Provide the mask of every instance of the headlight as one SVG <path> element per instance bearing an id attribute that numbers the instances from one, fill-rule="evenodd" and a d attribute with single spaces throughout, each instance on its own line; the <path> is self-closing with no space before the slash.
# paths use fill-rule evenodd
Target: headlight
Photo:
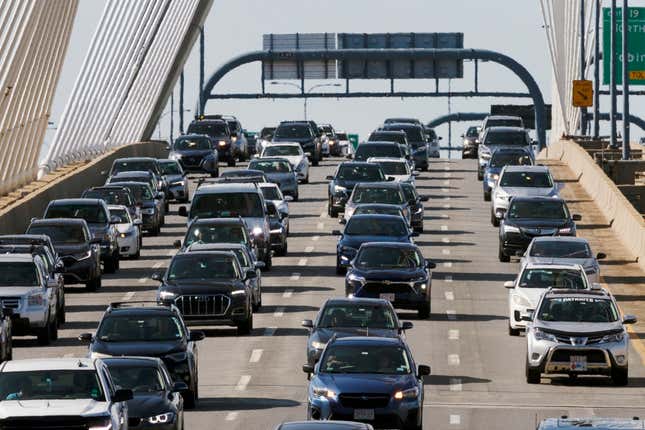
<path id="1" fill-rule="evenodd" d="M 172 361 L 179 363 L 187 360 L 188 356 L 186 352 L 176 352 L 178 353 L 169 354 L 164 357 L 165 358 L 169 359 Z"/>
<path id="2" fill-rule="evenodd" d="M 587 275 L 591 275 L 596 273 L 599 271 L 597 267 L 593 266 L 592 267 L 588 267 L 584 268 L 585 272 Z"/>
<path id="3" fill-rule="evenodd" d="M 499 177 L 499 175 L 498 174 L 490 173 L 488 175 L 488 179 L 491 180 L 496 181 Z"/>
<path id="4" fill-rule="evenodd" d="M 179 180 L 181 181 L 176 181 L 171 183 L 170 185 L 173 186 L 182 186 L 182 188 L 185 184 L 184 180 Z"/>
<path id="5" fill-rule="evenodd" d="M 161 414 L 147 418 L 146 421 L 150 424 L 163 424 L 170 423 L 174 421 L 174 414 L 173 412 L 169 412 L 167 413 Z"/>
<path id="6" fill-rule="evenodd" d="M 227 142 L 223 140 L 220 140 L 218 143 L 219 146 L 221 147 L 226 146 Z"/>
<path id="7" fill-rule="evenodd" d="M 543 340 L 553 342 L 557 342 L 556 336 L 550 333 L 546 333 L 539 329 L 535 329 L 534 331 L 534 335 L 535 339 L 541 341 Z"/>
<path id="8" fill-rule="evenodd" d="M 274 229 L 270 230 L 270 233 L 273 234 L 281 234 L 283 232 L 283 228 L 281 227 L 278 229 Z"/>
<path id="9" fill-rule="evenodd" d="M 312 341 L 311 345 L 316 349 L 320 350 L 325 348 L 326 344 L 327 343 L 315 341 Z"/>
<path id="10" fill-rule="evenodd" d="M 362 276 L 357 275 L 353 273 L 350 273 L 348 276 L 348 280 L 352 282 L 357 282 L 361 284 L 364 284 L 366 281 L 364 277 Z"/>
<path id="11" fill-rule="evenodd" d="M 520 231 L 518 227 L 508 225 L 504 224 L 503 229 L 504 233 L 520 233 Z"/>
<path id="12" fill-rule="evenodd" d="M 28 296 L 28 306 L 42 306 L 44 303 L 44 298 L 42 293 L 38 292 L 39 293 L 32 294 Z"/>
<path id="13" fill-rule="evenodd" d="M 263 229 L 260 227 L 255 227 L 254 229 L 253 227 L 252 234 L 255 236 L 262 236 L 263 234 Z"/>
<path id="14" fill-rule="evenodd" d="M 237 137 L 236 136 L 232 136 L 231 139 L 232 142 L 236 142 L 237 141 Z"/>
<path id="15" fill-rule="evenodd" d="M 99 422 L 88 427 L 88 430 L 112 430 L 112 423 L 110 418 L 105 418 L 104 422 Z"/>
<path id="16" fill-rule="evenodd" d="M 347 192 L 347 188 L 346 187 L 338 186 L 340 185 L 335 185 L 333 191 L 334 189 L 334 193 L 343 193 Z"/>
<path id="17" fill-rule="evenodd" d="M 560 228 L 558 231 L 559 234 L 570 234 L 572 232 L 572 228 L 568 227 L 566 228 Z"/>
<path id="18" fill-rule="evenodd" d="M 354 253 L 358 251 L 354 248 L 347 246 L 341 246 L 341 252 L 352 253 Z"/>
<path id="19" fill-rule="evenodd" d="M 521 295 L 516 294 L 511 297 L 513 297 L 513 301 L 516 305 L 524 307 L 530 307 L 532 306 L 530 302 L 525 297 Z"/>
<path id="20" fill-rule="evenodd" d="M 177 161 L 181 159 L 182 157 L 181 153 L 171 152 L 168 157 L 169 159 Z"/>
<path id="21" fill-rule="evenodd" d="M 119 237 L 124 238 L 135 235 L 134 234 L 134 230 L 130 230 L 125 232 L 119 233 Z"/>
<path id="22" fill-rule="evenodd" d="M 168 291 L 160 291 L 159 294 L 159 298 L 163 300 L 168 300 L 173 299 L 177 296 L 176 295 L 174 292 Z"/>
<path id="23" fill-rule="evenodd" d="M 145 208 L 141 210 L 142 214 L 149 215 L 154 215 L 155 211 L 155 209 L 153 208 Z"/>
<path id="24" fill-rule="evenodd" d="M 485 160 L 490 160 L 491 156 L 491 154 L 487 152 L 482 152 L 481 154 L 481 158 Z"/>
<path id="25" fill-rule="evenodd" d="M 93 251 L 89 250 L 86 252 L 82 253 L 73 255 L 76 260 L 79 261 L 87 259 L 91 257 L 92 256 L 92 252 Z"/>
<path id="26" fill-rule="evenodd" d="M 239 289 L 231 292 L 232 297 L 233 296 L 237 296 L 244 295 L 246 294 L 246 291 L 243 289 Z"/>
<path id="27" fill-rule="evenodd" d="M 601 340 L 600 343 L 621 342 L 622 342 L 625 337 L 625 332 L 620 332 L 622 333 L 618 333 L 604 336 Z"/>
<path id="28" fill-rule="evenodd" d="M 337 394 L 333 391 L 322 387 L 313 387 L 312 389 L 314 396 L 320 397 L 331 398 L 335 398 Z"/>
<path id="29" fill-rule="evenodd" d="M 402 391 L 398 391 L 394 394 L 394 398 L 397 400 L 408 399 L 415 399 L 418 397 L 419 393 L 419 389 L 416 387 Z"/>

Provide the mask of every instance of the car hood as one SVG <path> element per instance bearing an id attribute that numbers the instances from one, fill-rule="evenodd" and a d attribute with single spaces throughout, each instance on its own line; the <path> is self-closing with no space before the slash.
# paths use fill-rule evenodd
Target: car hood
<path id="1" fill-rule="evenodd" d="M 502 191 L 511 196 L 516 197 L 538 197 L 549 196 L 557 194 L 553 187 L 544 188 L 536 187 L 500 187 L 500 191 Z"/>
<path id="2" fill-rule="evenodd" d="M 408 281 L 426 276 L 425 270 L 418 268 L 420 269 L 372 269 L 368 270 L 354 269 L 352 273 L 362 276 L 367 280 L 379 280 L 402 281 Z"/>
<path id="3" fill-rule="evenodd" d="M 347 235 L 340 241 L 340 245 L 347 246 L 358 249 L 361 244 L 369 242 L 398 242 L 409 243 L 409 236 L 394 237 L 396 236 L 351 236 Z"/>
<path id="4" fill-rule="evenodd" d="M 4 400 L 0 402 L 0 418 L 17 417 L 50 416 L 93 416 L 108 415 L 107 406 L 108 402 L 98 402 L 92 399 L 48 399 L 46 400 L 27 400 L 23 401 L 17 400 Z"/>
<path id="5" fill-rule="evenodd" d="M 522 296 L 529 301 L 531 305 L 530 308 L 535 309 L 541 296 L 547 289 L 545 288 L 518 288 L 514 290 L 516 294 Z"/>
<path id="6" fill-rule="evenodd" d="M 219 281 L 211 281 L 187 280 L 186 281 L 172 282 L 168 282 L 161 287 L 161 290 L 172 292 L 178 295 L 201 294 L 228 294 L 233 290 L 239 289 L 243 288 L 243 283 L 235 280 Z"/>
<path id="7" fill-rule="evenodd" d="M 316 376 L 320 384 L 311 383 L 317 386 L 322 385 L 337 393 L 392 393 L 416 386 L 416 382 L 415 378 L 412 374 L 406 375 L 391 375 L 369 374 L 327 374 L 321 373 Z"/>
<path id="8" fill-rule="evenodd" d="M 142 356 L 161 357 L 171 353 L 180 352 L 185 351 L 185 346 L 180 341 L 154 342 L 143 342 L 139 341 L 133 342 L 104 342 L 97 339 L 92 345 L 91 350 L 96 353 L 105 354 L 111 356 Z"/>
<path id="9" fill-rule="evenodd" d="M 595 258 L 558 258 L 538 257 L 530 256 L 526 258 L 526 263 L 539 264 L 550 264 L 561 265 L 576 264 L 580 265 L 585 268 L 595 267 Z"/>
<path id="10" fill-rule="evenodd" d="M 337 327 L 333 328 L 317 328 L 312 337 L 316 338 L 321 342 L 325 343 L 329 341 L 334 334 L 337 338 L 346 337 L 360 336 L 389 337 L 398 337 L 398 330 L 388 329 L 377 329 L 373 328 L 371 329 L 355 327 Z"/>
<path id="11" fill-rule="evenodd" d="M 85 253 L 89 250 L 88 244 L 54 244 L 54 247 L 59 256 L 64 256 L 76 254 Z"/>
<path id="12" fill-rule="evenodd" d="M 623 329 L 622 323 L 620 320 L 615 322 L 605 323 L 589 323 L 567 322 L 550 322 L 541 320 L 535 324 L 535 327 L 554 332 L 559 332 L 565 334 L 571 334 L 574 336 L 582 336 L 612 331 L 618 331 Z"/>
<path id="13" fill-rule="evenodd" d="M 564 219 L 545 219 L 531 218 L 529 219 L 513 219 L 510 223 L 518 227 L 525 228 L 558 228 L 563 227 L 568 225 L 568 220 Z"/>
<path id="14" fill-rule="evenodd" d="M 136 418 L 146 418 L 168 412 L 172 410 L 170 403 L 164 392 L 160 392 L 156 393 L 135 393 L 133 398 L 127 402 L 128 408 L 128 416 Z"/>
<path id="15" fill-rule="evenodd" d="M 117 224 L 115 225 L 118 232 L 120 233 L 124 233 L 128 232 L 132 229 L 132 225 L 128 223 L 125 223 L 121 224 Z"/>

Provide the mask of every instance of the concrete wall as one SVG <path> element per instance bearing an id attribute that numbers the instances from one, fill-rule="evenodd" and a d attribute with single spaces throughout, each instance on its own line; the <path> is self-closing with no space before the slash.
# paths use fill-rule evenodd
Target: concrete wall
<path id="1" fill-rule="evenodd" d="M 106 181 L 106 176 L 101 174 L 102 171 L 108 171 L 115 159 L 124 157 L 147 156 L 162 158 L 167 157 L 166 142 L 152 141 L 123 146 L 103 155 L 65 176 L 59 178 L 40 189 L 4 209 L 0 213 L 0 234 L 21 233 L 25 231 L 33 217 L 41 217 L 49 201 L 54 199 L 80 197 L 81 193 L 88 187 L 101 185 Z"/>
<path id="2" fill-rule="evenodd" d="M 645 222 L 642 216 L 621 192 L 613 182 L 594 161 L 586 151 L 573 141 L 561 140 L 551 144 L 537 156 L 542 159 L 559 159 L 567 164 L 579 179 L 580 184 L 601 209 L 604 215 L 611 223 L 611 227 L 628 249 L 638 260 L 641 267 L 645 270 Z"/>

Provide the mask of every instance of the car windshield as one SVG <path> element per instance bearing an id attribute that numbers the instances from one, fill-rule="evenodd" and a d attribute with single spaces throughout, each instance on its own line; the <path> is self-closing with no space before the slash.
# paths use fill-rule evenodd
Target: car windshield
<path id="1" fill-rule="evenodd" d="M 29 227 L 27 234 L 44 235 L 49 236 L 53 244 L 57 245 L 80 244 L 87 242 L 83 228 L 79 225 L 33 225 Z"/>
<path id="2" fill-rule="evenodd" d="M 379 203 L 400 205 L 404 203 L 403 195 L 400 189 L 391 187 L 361 187 L 355 189 L 352 199 L 353 203 Z"/>
<path id="3" fill-rule="evenodd" d="M 281 125 L 276 129 L 275 134 L 275 138 L 281 138 L 283 139 L 288 138 L 292 138 L 299 139 L 308 138 L 312 137 L 310 129 L 308 125 Z"/>
<path id="4" fill-rule="evenodd" d="M 288 161 L 276 160 L 254 160 L 249 163 L 249 169 L 259 170 L 266 173 L 288 173 L 292 171 L 291 165 Z"/>
<path id="5" fill-rule="evenodd" d="M 323 309 L 318 328 L 329 328 L 340 327 L 384 329 L 397 329 L 395 316 L 389 307 L 381 305 L 353 304 L 329 304 Z"/>
<path id="6" fill-rule="evenodd" d="M 132 194 L 133 194 L 136 202 L 140 204 L 144 201 L 153 199 L 152 188 L 146 183 L 131 183 L 127 184 L 123 184 L 123 186 L 131 190 Z"/>
<path id="7" fill-rule="evenodd" d="M 178 151 L 187 150 L 208 150 L 212 149 L 212 144 L 210 139 L 206 137 L 187 137 L 185 138 L 177 138 L 174 143 L 173 148 Z"/>
<path id="8" fill-rule="evenodd" d="M 517 146 L 528 146 L 528 141 L 526 132 L 522 131 L 512 131 L 494 132 L 489 130 L 486 134 L 485 143 L 487 145 L 494 145 Z"/>
<path id="9" fill-rule="evenodd" d="M 147 185 L 152 189 L 156 188 L 154 180 L 151 176 L 133 176 L 129 175 L 124 177 L 114 176 L 108 179 L 108 183 L 113 184 L 125 181 L 130 182 L 138 182 Z"/>
<path id="10" fill-rule="evenodd" d="M 409 183 L 401 183 L 401 185 L 406 201 L 416 200 L 418 196 L 416 190 L 415 186 Z"/>
<path id="11" fill-rule="evenodd" d="M 113 205 L 120 205 L 131 206 L 135 203 L 131 200 L 130 193 L 124 190 L 88 190 L 83 194 L 82 198 L 89 198 L 100 199 L 104 200 L 106 204 Z"/>
<path id="12" fill-rule="evenodd" d="M 424 261 L 419 252 L 415 249 L 405 248 L 370 246 L 362 248 L 355 259 L 354 265 L 362 269 L 414 269 L 422 267 Z"/>
<path id="13" fill-rule="evenodd" d="M 130 223 L 131 221 L 127 210 L 123 209 L 110 209 L 109 211 L 110 213 L 110 217 L 114 217 L 118 218 L 118 223 L 125 224 Z"/>
<path id="14" fill-rule="evenodd" d="M 240 192 L 242 193 L 232 193 L 204 194 L 194 196 L 191 211 L 191 217 L 210 218 L 252 217 L 259 218 L 264 216 L 261 197 L 256 193 Z"/>
<path id="15" fill-rule="evenodd" d="M 54 370 L 41 370 L 10 372 L 0 372 L 0 399 L 22 401 L 31 400 L 62 399 L 68 400 L 83 399 L 90 399 L 101 402 L 106 400 L 96 371 L 89 369 L 79 369 L 69 370 L 58 369 Z"/>
<path id="16" fill-rule="evenodd" d="M 198 280 L 209 281 L 215 279 L 234 279 L 239 277 L 236 269 L 234 257 L 230 256 L 215 254 L 188 253 L 176 256 L 172 261 L 167 274 L 168 281 L 187 280 Z"/>
<path id="17" fill-rule="evenodd" d="M 404 161 L 379 161 L 378 163 L 381 167 L 383 171 L 386 175 L 410 175 L 408 164 Z"/>
<path id="18" fill-rule="evenodd" d="M 155 171 L 155 164 L 153 161 L 143 160 L 139 160 L 135 161 L 120 161 L 115 163 L 112 169 L 111 175 L 121 172 L 138 171 Z"/>
<path id="19" fill-rule="evenodd" d="M 182 173 L 181 168 L 178 163 L 176 161 L 172 162 L 164 162 L 160 163 L 161 169 L 161 173 L 164 175 L 181 175 Z"/>
<path id="20" fill-rule="evenodd" d="M 336 178 L 342 180 L 366 182 L 372 182 L 383 181 L 385 178 L 381 167 L 376 165 L 345 165 L 340 167 Z"/>
<path id="21" fill-rule="evenodd" d="M 348 140 L 347 134 L 342 132 L 340 133 L 336 133 L 336 137 L 340 140 Z"/>
<path id="22" fill-rule="evenodd" d="M 490 162 L 490 166 L 495 168 L 499 168 L 503 167 L 507 165 L 533 165 L 532 161 L 528 153 L 524 152 L 512 152 L 498 151 L 493 154 Z"/>
<path id="23" fill-rule="evenodd" d="M 321 373 L 393 374 L 399 375 L 411 373 L 411 367 L 409 358 L 405 349 L 398 346 L 349 345 L 333 345 L 327 348 L 320 367 Z"/>
<path id="24" fill-rule="evenodd" d="M 299 146 L 289 145 L 277 145 L 273 146 L 270 146 L 266 148 L 262 154 L 262 156 L 297 156 L 301 155 L 301 149 Z"/>
<path id="25" fill-rule="evenodd" d="M 531 172 L 505 171 L 500 180 L 500 185 L 503 187 L 520 187 L 543 188 L 549 188 L 553 186 L 553 183 L 549 174 L 545 172 Z"/>
<path id="26" fill-rule="evenodd" d="M 403 156 L 402 151 L 398 144 L 378 144 L 368 143 L 359 145 L 356 151 L 355 155 L 355 159 L 360 160 L 366 160 L 371 157 L 391 157 L 398 158 Z"/>
<path id="27" fill-rule="evenodd" d="M 39 286 L 38 270 L 34 262 L 0 262 L 0 287 L 19 286 Z"/>
<path id="28" fill-rule="evenodd" d="M 403 216 L 401 210 L 398 206 L 388 205 L 381 205 L 377 206 L 371 205 L 358 205 L 354 213 L 355 215 L 362 214 L 377 214 L 394 215 Z"/>
<path id="29" fill-rule="evenodd" d="M 93 224 L 104 224 L 108 222 L 107 216 L 101 205 L 95 204 L 57 204 L 49 207 L 46 212 L 45 218 L 74 218 L 83 219 L 88 223 Z"/>
<path id="30" fill-rule="evenodd" d="M 225 137 L 228 135 L 227 130 L 227 125 L 223 122 L 194 122 L 189 125 L 188 129 L 188 133 L 200 134 L 204 134 L 213 137 Z"/>
<path id="31" fill-rule="evenodd" d="M 351 217 L 345 229 L 345 234 L 349 235 L 370 236 L 386 236 L 397 237 L 406 236 L 408 233 L 406 222 L 401 218 L 388 218 L 386 219 L 382 217 Z"/>
<path id="32" fill-rule="evenodd" d="M 178 318 L 170 315 L 148 314 L 138 313 L 140 314 L 131 313 L 133 314 L 115 315 L 108 316 L 101 322 L 96 335 L 99 340 L 105 342 L 163 342 L 178 341 L 184 337 L 183 329 Z"/>
<path id="33" fill-rule="evenodd" d="M 486 128 L 495 127 L 523 127 L 523 122 L 521 118 L 489 118 L 486 122 Z"/>
<path id="34" fill-rule="evenodd" d="M 185 242 L 185 246 L 189 246 L 194 243 L 238 243 L 247 244 L 247 238 L 245 228 L 243 225 L 219 225 L 211 226 L 203 224 L 193 224 L 188 231 Z"/>
<path id="35" fill-rule="evenodd" d="M 478 127 L 469 127 L 466 133 L 466 136 L 469 137 L 478 137 L 479 133 L 479 131 Z"/>
<path id="36" fill-rule="evenodd" d="M 398 133 L 384 132 L 374 132 L 368 137 L 368 142 L 373 142 L 377 141 L 384 142 L 393 142 L 399 144 L 407 144 L 405 134 Z"/>
<path id="37" fill-rule="evenodd" d="M 555 288 L 574 289 L 583 289 L 588 288 L 580 271 L 569 269 L 534 268 L 536 269 L 527 269 L 523 271 L 519 284 L 519 288 L 540 288 L 545 289 L 551 287 Z"/>
<path id="38" fill-rule="evenodd" d="M 606 298 L 584 297 L 570 297 L 550 297 L 543 300 L 538 313 L 538 318 L 544 321 L 573 322 L 602 323 L 614 322 L 618 320 L 618 312 L 612 301 Z"/>
<path id="39" fill-rule="evenodd" d="M 115 365 L 107 367 L 114 383 L 122 389 L 127 389 L 131 390 L 135 393 L 152 393 L 164 391 L 165 385 L 163 377 L 156 367 L 130 365 L 132 366 Z"/>
<path id="40" fill-rule="evenodd" d="M 268 186 L 266 187 L 261 187 L 262 192 L 265 199 L 266 200 L 282 200 L 283 198 L 278 187 L 276 186 Z"/>
<path id="41" fill-rule="evenodd" d="M 514 219 L 556 219 L 560 220 L 569 218 L 568 210 L 562 201 L 546 201 L 542 200 L 538 201 L 524 200 L 522 201 L 513 201 L 509 210 L 509 218 Z"/>
<path id="42" fill-rule="evenodd" d="M 530 249 L 530 256 L 538 257 L 559 258 L 581 258 L 583 259 L 592 258 L 591 250 L 586 242 L 578 241 L 568 241 L 559 240 L 555 241 L 538 241 L 534 242 Z"/>

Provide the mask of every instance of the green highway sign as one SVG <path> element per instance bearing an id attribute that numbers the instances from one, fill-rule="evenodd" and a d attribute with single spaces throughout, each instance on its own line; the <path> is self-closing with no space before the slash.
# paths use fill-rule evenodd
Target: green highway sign
<path id="1" fill-rule="evenodd" d="M 348 134 L 348 139 L 354 151 L 355 151 L 358 146 L 359 140 L 359 135 L 357 134 Z"/>
<path id="2" fill-rule="evenodd" d="M 645 85 L 645 8 L 639 7 L 630 7 L 628 21 L 628 58 L 630 81 L 630 85 Z M 611 8 L 603 8 L 603 84 L 610 85 L 611 50 L 610 46 L 611 26 Z M 616 80 L 618 85 L 622 85 L 622 25 L 621 21 L 622 17 L 622 8 L 616 8 L 617 19 L 616 36 L 616 53 L 617 67 Z"/>

